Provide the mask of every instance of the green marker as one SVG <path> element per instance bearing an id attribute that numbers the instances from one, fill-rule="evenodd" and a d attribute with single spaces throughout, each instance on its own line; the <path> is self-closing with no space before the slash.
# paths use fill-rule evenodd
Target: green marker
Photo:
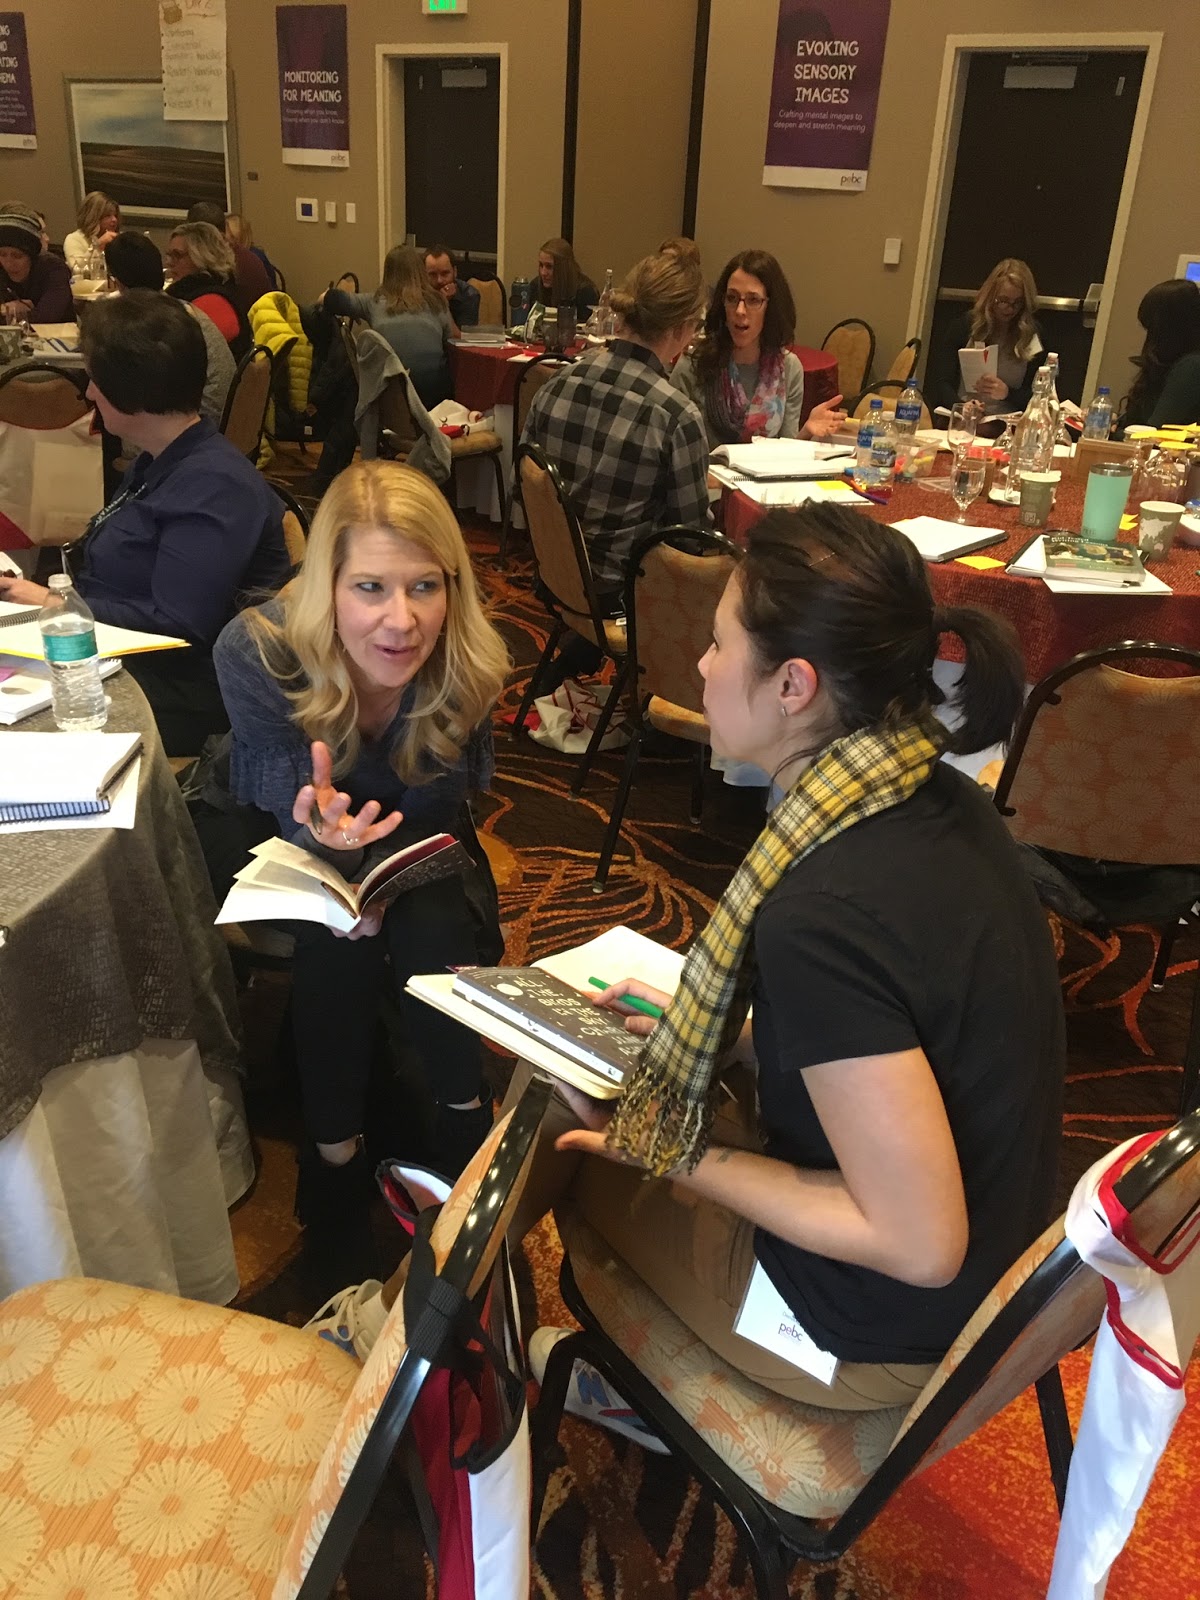
<path id="1" fill-rule="evenodd" d="M 627 994 L 619 997 L 619 1003 L 655 1020 L 661 1019 L 663 1015 L 663 1009 L 655 1004 L 632 995 Z M 588 981 L 591 986 L 601 989 L 606 989 L 611 986 L 608 982 L 592 975 Z"/>

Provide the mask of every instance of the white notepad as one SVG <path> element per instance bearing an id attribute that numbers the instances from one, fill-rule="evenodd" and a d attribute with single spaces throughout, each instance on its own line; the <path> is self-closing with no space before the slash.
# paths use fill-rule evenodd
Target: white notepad
<path id="1" fill-rule="evenodd" d="M 42 820 L 108 812 L 110 796 L 120 775 L 128 768 L 141 745 L 141 733 L 90 732 L 20 732 L 0 738 L 0 821 L 11 822 Z"/>
<path id="2" fill-rule="evenodd" d="M 176 637 L 138 631 L 97 622 L 95 626 L 98 653 L 103 658 L 167 649 L 190 648 L 188 641 Z M 41 634 L 37 621 L 9 625 L 0 631 L 0 649 L 4 654 L 35 661 L 44 661 L 44 654 Z"/>
<path id="3" fill-rule="evenodd" d="M 915 546 L 926 561 L 938 563 L 953 559 L 1007 538 L 1004 529 L 976 527 L 928 516 L 917 516 L 892 523 L 893 528 L 903 533 Z"/>

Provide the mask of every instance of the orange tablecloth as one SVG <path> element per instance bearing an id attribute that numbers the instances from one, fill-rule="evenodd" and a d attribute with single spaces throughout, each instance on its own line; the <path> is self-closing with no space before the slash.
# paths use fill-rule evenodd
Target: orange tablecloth
<path id="1" fill-rule="evenodd" d="M 1154 563 L 1151 570 L 1175 591 L 1167 597 L 1138 597 L 1116 594 L 1056 595 L 1038 578 L 1015 577 L 998 567 L 981 571 L 954 561 L 928 565 L 934 598 L 941 604 L 978 606 L 1008 618 L 1018 631 L 1031 682 L 1081 651 L 1127 639 L 1154 640 L 1200 650 L 1200 551 L 1177 545 L 1166 559 Z M 866 505 L 865 514 L 886 523 L 918 515 L 952 518 L 957 513 L 950 496 L 909 485 L 897 489 L 888 505 Z M 1017 509 L 980 500 L 969 512 L 969 524 L 1004 528 L 1006 541 L 978 553 L 1007 562 L 1013 559 L 1034 530 L 1017 527 Z M 765 514 L 764 508 L 740 491 L 726 491 L 723 504 L 725 534 L 743 544 L 751 527 Z M 1054 527 L 1079 530 L 1084 488 L 1068 482 L 1060 486 L 1051 520 Z M 959 641 L 947 635 L 943 647 L 947 659 L 962 659 Z"/>

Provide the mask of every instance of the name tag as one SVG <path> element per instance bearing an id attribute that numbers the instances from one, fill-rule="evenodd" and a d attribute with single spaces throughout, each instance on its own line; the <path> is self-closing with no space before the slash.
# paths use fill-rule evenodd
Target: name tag
<path id="1" fill-rule="evenodd" d="M 756 1263 L 745 1292 L 734 1326 L 734 1332 L 774 1354 L 828 1386 L 832 1386 L 839 1364 L 838 1358 L 820 1347 L 797 1321 L 760 1264 Z"/>

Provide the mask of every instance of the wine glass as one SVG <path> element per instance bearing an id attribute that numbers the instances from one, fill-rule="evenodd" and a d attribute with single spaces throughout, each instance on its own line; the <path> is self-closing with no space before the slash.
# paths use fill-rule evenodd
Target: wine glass
<path id="1" fill-rule="evenodd" d="M 955 403 L 951 410 L 947 430 L 947 441 L 954 453 L 956 469 L 962 452 L 975 440 L 980 411 L 978 403 L 973 400 L 963 400 Z"/>
<path id="2" fill-rule="evenodd" d="M 982 492 L 986 477 L 987 463 L 985 459 L 966 454 L 965 451 L 956 458 L 952 479 L 952 494 L 959 511 L 956 522 L 966 524 L 968 510 Z"/>

